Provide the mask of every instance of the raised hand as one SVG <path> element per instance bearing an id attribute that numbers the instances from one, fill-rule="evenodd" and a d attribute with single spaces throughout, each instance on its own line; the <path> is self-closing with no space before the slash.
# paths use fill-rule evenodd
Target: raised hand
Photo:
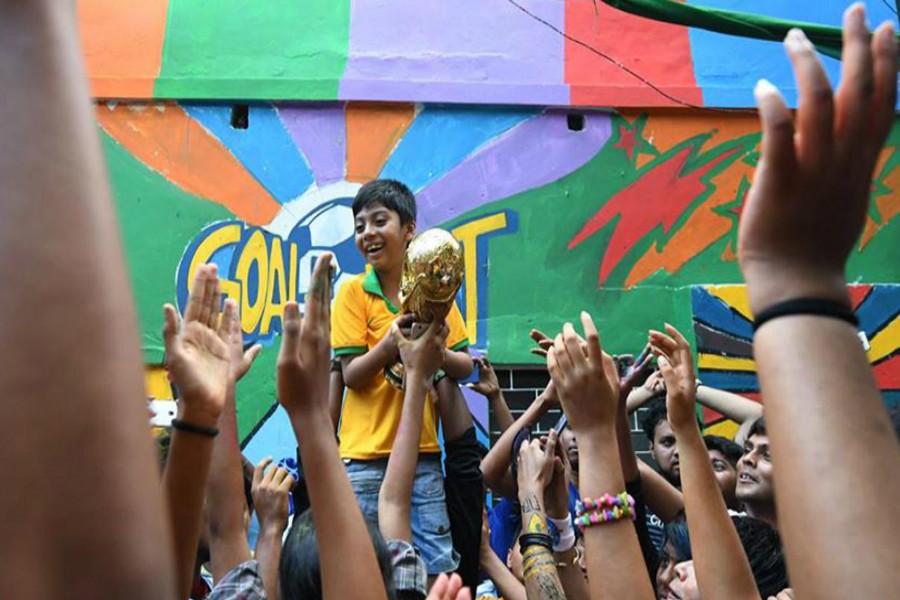
<path id="1" fill-rule="evenodd" d="M 645 383 L 653 373 L 653 356 L 648 347 L 641 353 L 642 357 L 639 362 L 633 362 L 628 366 L 620 380 L 620 397 L 623 402 L 632 389 Z"/>
<path id="2" fill-rule="evenodd" d="M 265 458 L 257 464 L 254 470 L 251 491 L 254 507 L 258 517 L 261 528 L 270 528 L 281 535 L 287 525 L 289 514 L 289 494 L 295 483 L 293 478 L 288 471 L 280 467 L 268 469 L 272 462 L 272 458 Z"/>
<path id="3" fill-rule="evenodd" d="M 658 363 L 667 393 L 666 401 L 668 418 L 674 429 L 696 425 L 695 403 L 696 393 L 696 382 L 690 345 L 680 332 L 670 325 L 666 324 L 666 333 L 650 330 L 650 340 L 653 351 L 659 358 Z"/>
<path id="4" fill-rule="evenodd" d="M 544 333 L 536 329 L 530 331 L 530 338 L 540 347 L 529 350 L 531 353 L 539 356 L 546 357 L 550 348 L 553 346 L 553 339 L 552 339 Z"/>
<path id="5" fill-rule="evenodd" d="M 597 330 L 589 314 L 584 311 L 581 316 L 587 342 L 577 334 L 571 324 L 566 323 L 562 334 L 558 335 L 548 352 L 547 361 L 552 381 L 573 430 L 578 434 L 599 427 L 614 427 L 619 395 L 619 384 L 617 370 L 612 358 L 602 350 Z"/>
<path id="6" fill-rule="evenodd" d="M 427 381 L 440 369 L 444 361 L 445 344 L 449 329 L 441 322 L 435 321 L 430 323 L 427 329 L 414 340 L 403 333 L 396 321 L 392 326 L 392 335 L 396 336 L 399 354 L 408 374 L 415 372 L 425 377 Z"/>
<path id="7" fill-rule="evenodd" d="M 214 428 L 223 409 L 229 374 L 229 351 L 228 347 L 235 313 L 235 301 L 228 299 L 219 323 L 220 303 L 219 283 L 216 265 L 200 265 L 197 269 L 184 317 L 184 323 L 180 326 L 176 309 L 170 304 L 164 305 L 164 323 L 163 334 L 166 356 L 166 364 L 173 382 L 177 386 L 182 400 L 179 404 L 180 417 L 194 424 Z"/>
<path id="8" fill-rule="evenodd" d="M 330 307 L 332 280 L 331 275 L 332 253 L 324 253 L 318 259 L 314 269 L 310 291 L 306 295 L 306 318 L 301 317 L 297 303 L 292 301 L 286 304 L 283 317 L 284 330 L 277 365 L 277 378 L 278 400 L 292 417 L 310 410 L 319 409 L 328 413 L 328 400 L 330 357 Z"/>
<path id="9" fill-rule="evenodd" d="M 484 357 L 477 357 L 473 359 L 479 368 L 479 378 L 477 382 L 467 384 L 468 388 L 473 390 L 484 396 L 489 397 L 499 394 L 500 390 L 499 381 L 493 368 L 488 358 Z"/>
<path id="10" fill-rule="evenodd" d="M 743 211 L 739 229 L 739 257 L 754 314 L 787 298 L 813 297 L 849 303 L 845 285 L 844 266 L 865 222 L 873 173 L 879 154 L 893 123 L 897 81 L 897 42 L 891 23 L 884 23 L 870 39 L 862 5 L 853 6 L 845 14 L 841 85 L 834 96 L 820 58 L 801 30 L 793 30 L 784 41 L 796 75 L 800 99 L 795 123 L 779 91 L 765 80 L 758 82 L 755 92 L 763 129 L 761 158 Z"/>
<path id="11" fill-rule="evenodd" d="M 462 580 L 456 573 L 449 577 L 445 574 L 440 574 L 428 594 L 426 600 L 471 600 L 472 596 L 470 590 L 462 587 Z"/>
<path id="12" fill-rule="evenodd" d="M 517 473 L 520 496 L 533 494 L 543 498 L 544 491 L 553 478 L 556 464 L 560 460 L 556 454 L 557 436 L 555 430 L 551 430 L 546 443 L 546 449 L 542 449 L 540 440 L 524 441 L 520 449 L 517 458 L 518 466 Z"/>

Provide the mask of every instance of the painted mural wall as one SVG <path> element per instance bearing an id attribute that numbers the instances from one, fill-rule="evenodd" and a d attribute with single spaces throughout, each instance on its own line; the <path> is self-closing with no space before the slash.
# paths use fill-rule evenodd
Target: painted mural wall
<path id="1" fill-rule="evenodd" d="M 755 115 L 675 111 L 582 111 L 512 107 L 350 103 L 253 105 L 244 129 L 232 127 L 232 105 L 180 103 L 133 105 L 100 103 L 97 111 L 133 274 L 148 364 L 162 362 L 161 305 L 173 298 L 183 307 L 192 271 L 201 262 L 216 262 L 225 279 L 223 290 L 241 304 L 246 339 L 267 347 L 241 388 L 240 429 L 244 441 L 292 439 L 286 420 L 271 411 L 275 403 L 273 373 L 284 302 L 303 297 L 316 255 L 326 250 L 336 253 L 338 282 L 366 268 L 353 243 L 352 198 L 361 183 L 380 176 L 405 180 L 419 197 L 419 228 L 441 226 L 452 231 L 465 248 L 466 278 L 459 299 L 473 344 L 501 364 L 529 363 L 529 329 L 555 330 L 585 307 L 597 316 L 607 348 L 617 352 L 639 351 L 648 329 L 668 321 L 695 335 L 701 347 L 700 375 L 714 385 L 752 395 L 757 392 L 749 346 L 749 316 L 739 288 L 697 286 L 741 283 L 735 252 L 737 221 L 758 154 L 759 132 Z M 900 286 L 869 286 L 900 281 L 896 260 L 900 239 L 900 164 L 898 127 L 879 165 L 868 224 L 848 269 L 861 310 L 872 305 L 873 317 L 864 321 L 880 383 L 894 400 L 900 391 Z M 476 416 L 486 426 L 486 407 L 473 401 Z"/>
<path id="2" fill-rule="evenodd" d="M 257 365 L 239 386 L 239 430 L 249 459 L 293 453 L 293 433 L 275 405 L 274 372 L 282 307 L 288 299 L 302 300 L 316 255 L 327 250 L 337 254 L 339 281 L 366 268 L 354 245 L 350 201 L 361 184 L 377 176 L 401 179 L 418 194 L 420 228 L 439 226 L 451 230 L 465 248 L 466 278 L 459 297 L 472 343 L 499 364 L 530 364 L 528 332 L 533 327 L 552 331 L 587 307 L 600 322 L 605 346 L 615 352 L 640 351 L 647 329 L 669 321 L 693 337 L 698 349 L 701 379 L 754 398 L 758 392 L 750 350 L 747 308 L 735 255 L 738 218 L 758 155 L 759 131 L 751 91 L 759 77 L 769 78 L 796 105 L 796 90 L 781 45 L 668 25 L 622 13 L 597 0 L 266 0 L 148 0 L 139 4 L 105 0 L 77 1 L 83 48 L 138 303 L 150 395 L 164 399 L 172 394 L 162 369 L 161 305 L 173 301 L 183 307 L 192 270 L 204 260 L 218 263 L 226 292 L 241 304 L 245 338 L 266 345 Z M 900 128 L 895 128 L 878 168 L 866 230 L 847 271 L 871 358 L 887 401 L 900 401 L 900 168 Z M 693 4 L 838 26 L 846 2 L 836 0 L 685 0 Z M 469 401 L 484 436 L 488 417 L 484 400 L 472 396 Z M 884 2 L 868 3 L 872 22 L 897 17 Z M 727 430 L 716 414 L 704 415 L 714 430 Z M 840 64 L 825 58 L 829 76 L 836 81 Z"/>

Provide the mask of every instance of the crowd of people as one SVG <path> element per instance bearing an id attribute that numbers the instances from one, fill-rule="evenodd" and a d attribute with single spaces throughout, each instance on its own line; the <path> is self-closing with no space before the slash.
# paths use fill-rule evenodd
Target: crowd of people
<path id="1" fill-rule="evenodd" d="M 0 380 L 7 433 L 0 439 L 3 460 L 1 589 L 8 598 L 355 599 L 504 600 L 890 598 L 900 589 L 900 453 L 897 413 L 886 410 L 856 331 L 845 282 L 845 265 L 866 219 L 872 175 L 895 117 L 898 41 L 890 22 L 870 32 L 861 4 L 845 13 L 841 84 L 834 94 L 814 47 L 798 29 L 784 40 L 801 99 L 795 116 L 772 84 L 761 80 L 755 91 L 763 132 L 761 156 L 740 220 L 739 257 L 755 319 L 754 349 L 763 404 L 703 385 L 696 377 L 690 342 L 670 324 L 653 324 L 639 357 L 607 354 L 592 315 L 583 311 L 574 325 L 561 314 L 559 333 L 523 332 L 523 341 L 545 358 L 551 384 L 514 421 L 488 359 L 471 357 L 459 308 L 425 325 L 400 312 L 400 276 L 407 245 L 416 233 L 416 198 L 400 181 L 376 180 L 362 186 L 353 203 L 357 246 L 371 267 L 333 293 L 332 255 L 319 257 L 303 305 L 286 303 L 275 376 L 278 401 L 287 413 L 298 443 L 297 461 L 245 463 L 238 441 L 236 383 L 251 367 L 260 349 L 243 344 L 238 302 L 222 298 L 216 265 L 198 265 L 183 317 L 170 304 L 163 307 L 166 368 L 180 400 L 161 462 L 156 457 L 141 393 L 141 358 L 133 304 L 80 59 L 70 3 L 0 1 L 0 74 L 5 100 L 0 106 L 6 131 L 0 142 L 0 266 L 13 280 L 0 293 L 0 339 L 6 358 Z M 489 449 L 481 445 L 458 382 L 474 376 L 473 389 L 487 396 L 500 436 Z M 703 435 L 697 405 L 716 410 L 740 425 L 735 439 Z M 629 416 L 639 409 L 654 465 L 636 458 Z M 565 415 L 545 437 L 533 434 L 533 425 L 554 406 Z M 384 371 L 399 359 L 405 368 L 402 389 L 387 381 Z M 251 520 L 259 523 L 253 549 L 247 536 Z"/>

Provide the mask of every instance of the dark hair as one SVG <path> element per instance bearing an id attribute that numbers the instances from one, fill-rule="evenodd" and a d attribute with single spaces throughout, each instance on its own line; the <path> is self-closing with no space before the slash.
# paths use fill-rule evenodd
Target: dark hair
<path id="1" fill-rule="evenodd" d="M 732 517 L 735 526 L 751 568 L 760 596 L 764 598 L 777 595 L 781 591 L 789 586 L 785 558 L 779 534 L 774 528 L 761 520 L 749 517 Z"/>
<path id="2" fill-rule="evenodd" d="M 386 208 L 398 214 L 402 225 L 415 221 L 417 211 L 416 200 L 412 191 L 404 184 L 398 181 L 390 179 L 377 179 L 367 183 L 360 188 L 356 195 L 352 204 L 352 209 L 354 217 L 361 211 L 372 204 L 380 203 Z"/>
<path id="3" fill-rule="evenodd" d="M 757 420 L 753 422 L 746 435 L 746 439 L 749 439 L 751 436 L 756 435 L 767 436 L 767 430 L 766 426 L 765 417 L 761 415 Z"/>
<path id="4" fill-rule="evenodd" d="M 676 559 L 676 563 L 692 560 L 692 556 L 689 533 L 685 514 L 682 509 L 673 520 L 665 525 L 662 545 L 663 549 L 667 543 L 671 543 L 675 553 Z"/>
<path id="5" fill-rule="evenodd" d="M 663 421 L 667 420 L 666 393 L 663 391 L 658 393 L 646 404 L 645 411 L 640 420 L 641 426 L 647 437 L 650 443 L 653 443 L 655 431 L 658 424 Z"/>
<path id="6" fill-rule="evenodd" d="M 743 454 L 741 446 L 729 439 L 721 436 L 711 435 L 706 435 L 703 438 L 708 451 L 717 451 L 723 455 L 732 466 L 736 466 Z"/>
<path id="7" fill-rule="evenodd" d="M 321 568 L 316 533 L 312 517 L 312 508 L 295 517 L 287 538 L 284 543 L 279 569 L 281 596 L 282 600 L 322 600 Z M 396 596 L 393 586 L 393 571 L 390 552 L 381 534 L 374 525 L 366 521 L 377 559 L 389 600 L 395 600 Z M 352 569 L 355 565 L 343 565 Z"/>

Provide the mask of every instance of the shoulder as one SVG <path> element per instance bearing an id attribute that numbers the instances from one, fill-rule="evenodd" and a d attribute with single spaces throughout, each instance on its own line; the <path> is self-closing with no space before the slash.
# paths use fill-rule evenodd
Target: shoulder
<path id="1" fill-rule="evenodd" d="M 360 302 L 364 300 L 365 291 L 364 293 L 363 283 L 365 275 L 364 273 L 343 279 L 338 287 L 335 300 L 336 304 L 352 302 Z"/>

